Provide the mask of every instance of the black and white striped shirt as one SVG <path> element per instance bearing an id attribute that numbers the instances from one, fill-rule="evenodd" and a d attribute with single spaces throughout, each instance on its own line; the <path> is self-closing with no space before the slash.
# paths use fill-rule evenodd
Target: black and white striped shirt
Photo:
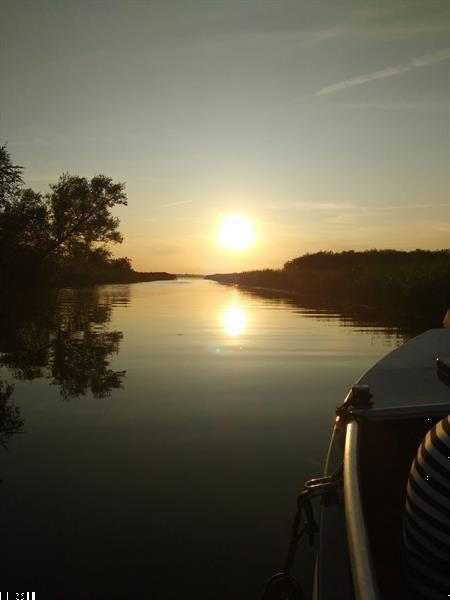
<path id="1" fill-rule="evenodd" d="M 427 434 L 420 445 L 410 472 L 407 489 L 406 506 L 403 528 L 407 568 L 412 586 L 423 598 L 436 600 L 450 597 L 450 414 L 434 426 Z"/>

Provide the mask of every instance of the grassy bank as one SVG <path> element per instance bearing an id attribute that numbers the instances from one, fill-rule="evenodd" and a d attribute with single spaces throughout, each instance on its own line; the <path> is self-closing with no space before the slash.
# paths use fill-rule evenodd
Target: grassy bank
<path id="1" fill-rule="evenodd" d="M 207 278 L 224 283 L 230 283 L 253 288 L 257 287 L 283 290 L 304 298 L 310 302 L 315 300 L 337 305 L 341 304 L 364 305 L 376 308 L 394 308 L 400 311 L 423 311 L 443 316 L 450 300 L 450 250 L 431 251 L 417 250 L 410 252 L 390 250 L 372 250 L 363 252 L 347 251 L 339 253 L 325 252 L 304 255 L 287 262 L 282 269 L 276 270 L 269 269 L 236 273 L 208 275 Z"/>

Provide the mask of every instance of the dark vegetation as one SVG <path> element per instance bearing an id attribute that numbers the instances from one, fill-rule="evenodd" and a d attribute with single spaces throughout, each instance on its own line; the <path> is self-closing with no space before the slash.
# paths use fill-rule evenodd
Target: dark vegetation
<path id="1" fill-rule="evenodd" d="M 344 305 L 386 310 L 390 312 L 425 313 L 432 315 L 438 315 L 441 321 L 450 299 L 450 250 L 429 251 L 425 250 L 416 250 L 411 252 L 392 250 L 367 250 L 369 251 L 321 252 L 304 255 L 289 261 L 279 270 L 263 270 L 235 273 L 210 275 L 206 277 L 220 282 L 255 288 L 267 288 L 288 292 L 309 303 L 339 307 Z"/>
<path id="2" fill-rule="evenodd" d="M 101 283 L 123 283 L 177 278 L 167 273 L 141 273 L 134 271 L 129 258 L 113 258 L 109 245 L 121 243 L 123 238 L 119 230 L 119 219 L 111 214 L 112 208 L 127 204 L 124 183 L 116 183 L 109 177 L 98 175 L 90 179 L 64 173 L 55 184 L 50 185 L 50 193 L 43 194 L 24 187 L 23 168 L 13 164 L 5 145 L 0 147 L 0 280 L 3 286 L 12 287 L 37 285 L 42 286 L 83 285 Z"/>

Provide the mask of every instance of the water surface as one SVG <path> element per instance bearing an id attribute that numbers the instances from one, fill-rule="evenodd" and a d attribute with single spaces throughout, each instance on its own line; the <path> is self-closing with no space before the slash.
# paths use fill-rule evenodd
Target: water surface
<path id="1" fill-rule="evenodd" d="M 130 597 L 130 589 L 147 589 L 150 598 L 256 598 L 265 579 L 282 564 L 296 495 L 304 480 L 321 473 L 336 404 L 341 402 L 350 385 L 375 361 L 403 341 L 405 332 L 362 323 L 324 310 L 304 309 L 282 298 L 261 297 L 207 280 L 184 280 L 110 286 L 27 295 L 0 309 L 0 377 L 15 388 L 8 391 L 3 383 L 3 432 L 0 437 L 7 450 L 0 453 L 0 533 L 5 551 L 2 566 L 3 587 L 59 591 L 84 593 L 84 597 Z M 5 427 L 5 413 L 9 418 L 9 434 Z"/>

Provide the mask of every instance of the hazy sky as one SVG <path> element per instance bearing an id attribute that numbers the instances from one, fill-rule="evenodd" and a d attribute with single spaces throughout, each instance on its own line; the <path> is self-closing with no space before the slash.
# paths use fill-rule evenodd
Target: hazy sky
<path id="1" fill-rule="evenodd" d="M 124 1 L 0 0 L 0 141 L 7 141 L 14 160 L 25 167 L 27 185 L 43 191 L 65 171 L 90 177 L 100 172 L 126 183 L 130 206 L 119 210 L 125 241 L 115 253 L 131 257 L 137 269 L 203 273 L 280 266 L 288 259 L 309 251 L 391 247 L 408 249 L 450 247 L 450 4 L 447 0 L 305 1 L 244 1 L 198 0 Z M 253 220 L 258 240 L 250 251 L 234 253 L 219 248 L 215 235 L 222 217 L 239 213 Z"/>

